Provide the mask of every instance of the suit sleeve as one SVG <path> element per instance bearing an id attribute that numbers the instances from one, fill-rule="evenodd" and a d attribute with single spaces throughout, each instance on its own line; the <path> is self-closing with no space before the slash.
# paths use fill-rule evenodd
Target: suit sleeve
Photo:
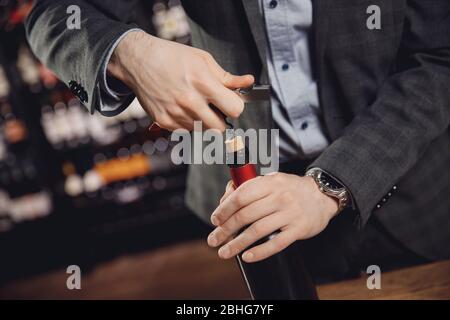
<path id="1" fill-rule="evenodd" d="M 402 176 L 411 169 L 434 139 L 445 133 L 450 123 L 450 0 L 415 0 L 409 1 L 405 17 L 402 43 L 398 61 L 399 69 L 395 74 L 391 75 L 379 90 L 376 101 L 369 107 L 357 115 L 344 131 L 343 135 L 331 144 L 311 166 L 321 168 L 340 179 L 349 190 L 359 211 L 358 222 L 359 227 L 364 226 L 379 201 L 386 195 Z"/>
<path id="2" fill-rule="evenodd" d="M 91 113 L 97 110 L 106 115 L 111 115 L 115 114 L 114 110 L 121 110 L 129 104 L 135 97 L 131 94 L 118 99 L 107 94 L 103 91 L 99 84 L 102 66 L 111 47 L 122 34 L 136 27 L 128 22 L 133 17 L 129 15 L 136 1 L 72 0 L 35 0 L 31 11 L 25 23 L 27 37 L 31 47 L 37 57 L 57 75 L 65 84 L 69 86 Z M 76 5 L 79 9 L 81 25 L 79 29 L 69 29 L 66 22 L 72 13 L 68 8 Z"/>

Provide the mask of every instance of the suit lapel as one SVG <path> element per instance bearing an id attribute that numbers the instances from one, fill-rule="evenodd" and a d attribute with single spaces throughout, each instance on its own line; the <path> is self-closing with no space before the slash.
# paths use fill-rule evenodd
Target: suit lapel
<path id="1" fill-rule="evenodd" d="M 316 63 L 320 64 L 325 50 L 325 46 L 327 39 L 329 20 L 328 10 L 330 5 L 333 0 L 312 0 L 313 4 L 313 32 L 315 55 Z"/>
<path id="2" fill-rule="evenodd" d="M 242 0 L 243 5 L 245 9 L 246 14 L 252 34 L 253 36 L 262 62 L 265 64 L 266 60 L 266 34 L 262 17 L 261 17 L 258 0 Z"/>
<path id="3" fill-rule="evenodd" d="M 325 98 L 329 95 L 325 91 L 328 89 L 324 81 L 326 77 L 323 60 L 327 42 L 329 20 L 330 16 L 329 13 L 330 5 L 333 0 L 312 0 L 313 4 L 313 36 L 314 50 L 313 61 L 312 61 L 316 76 L 316 80 L 318 85 L 318 90 L 319 100 L 323 115 L 326 123 L 330 123 L 326 120 L 329 118 L 330 113 L 327 107 L 328 103 Z"/>

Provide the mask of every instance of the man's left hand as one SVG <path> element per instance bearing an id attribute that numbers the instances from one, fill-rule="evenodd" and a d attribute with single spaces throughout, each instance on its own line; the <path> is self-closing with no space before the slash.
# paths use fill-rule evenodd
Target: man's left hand
<path id="1" fill-rule="evenodd" d="M 262 238 L 278 231 L 270 240 L 245 251 L 241 258 L 246 262 L 256 262 L 271 256 L 281 251 L 297 240 L 306 239 L 313 237 L 325 229 L 329 222 L 338 212 L 338 201 L 322 193 L 312 178 L 290 174 L 276 173 L 255 178 L 246 182 L 236 189 L 230 180 L 219 205 L 211 216 L 211 221 L 217 228 L 208 236 L 208 244 L 212 247 L 220 247 L 218 253 L 220 258 L 227 259 L 235 256 Z M 244 227 L 246 229 L 238 234 Z"/>

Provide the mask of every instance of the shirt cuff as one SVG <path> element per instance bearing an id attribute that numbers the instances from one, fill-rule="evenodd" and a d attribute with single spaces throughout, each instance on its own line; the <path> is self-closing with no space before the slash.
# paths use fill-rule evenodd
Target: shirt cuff
<path id="1" fill-rule="evenodd" d="M 124 83 L 119 80 L 107 75 L 107 67 L 113 53 L 115 49 L 119 43 L 129 32 L 138 31 L 143 31 L 138 28 L 134 28 L 128 30 L 119 37 L 114 43 L 109 50 L 102 65 L 101 71 L 100 84 L 100 89 L 114 100 L 119 101 L 125 96 L 131 95 L 132 90 L 127 87 Z"/>

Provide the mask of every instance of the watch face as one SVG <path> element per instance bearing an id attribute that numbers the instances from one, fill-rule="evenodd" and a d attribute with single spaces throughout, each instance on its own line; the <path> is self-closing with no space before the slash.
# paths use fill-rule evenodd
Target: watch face
<path id="1" fill-rule="evenodd" d="M 332 178 L 327 174 L 326 173 L 322 173 L 320 177 L 320 182 L 328 187 L 333 190 L 343 189 L 343 186 Z"/>

